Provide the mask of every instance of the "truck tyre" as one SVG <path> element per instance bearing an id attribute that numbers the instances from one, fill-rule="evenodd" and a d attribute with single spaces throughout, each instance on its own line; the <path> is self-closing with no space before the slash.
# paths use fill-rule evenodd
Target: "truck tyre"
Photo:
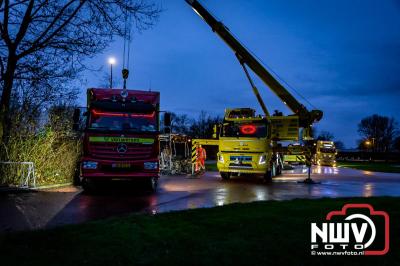
<path id="1" fill-rule="evenodd" d="M 274 163 L 271 164 L 271 169 L 266 172 L 264 176 L 265 181 L 270 182 L 272 181 L 272 179 L 276 174 L 276 167 Z"/>
<path id="2" fill-rule="evenodd" d="M 282 168 L 279 164 L 276 168 L 276 176 L 278 176 L 282 174 Z"/>
<path id="3" fill-rule="evenodd" d="M 81 184 L 80 176 L 81 174 L 80 166 L 80 162 L 79 161 L 76 165 L 75 170 L 74 168 L 73 184 L 75 186 L 77 186 Z"/>
<path id="4" fill-rule="evenodd" d="M 92 182 L 88 181 L 90 180 L 84 179 L 81 181 L 81 185 L 85 193 L 89 193 L 93 192 L 93 184 L 90 183 Z"/>
<path id="5" fill-rule="evenodd" d="M 231 176 L 231 174 L 227 172 L 220 172 L 220 174 L 223 180 L 229 180 Z"/>
<path id="6" fill-rule="evenodd" d="M 264 180 L 267 182 L 271 182 L 272 180 L 272 172 L 271 170 L 267 170 L 267 171 L 264 175 Z"/>
<path id="7" fill-rule="evenodd" d="M 158 177 L 151 177 L 150 179 L 149 177 L 148 184 L 148 189 L 152 192 L 156 192 L 158 184 Z"/>

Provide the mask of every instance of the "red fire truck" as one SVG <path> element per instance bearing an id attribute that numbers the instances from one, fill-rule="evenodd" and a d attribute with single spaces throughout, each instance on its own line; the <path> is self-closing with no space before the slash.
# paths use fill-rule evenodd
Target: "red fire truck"
<path id="1" fill-rule="evenodd" d="M 90 189 L 96 180 L 124 180 L 145 179 L 150 189 L 156 190 L 159 171 L 158 157 L 159 153 L 159 114 L 160 92 L 155 92 L 131 90 L 92 88 L 87 90 L 87 103 L 86 122 L 83 137 L 83 155 L 80 165 L 80 179 L 84 189 Z M 74 118 L 75 124 L 78 116 L 75 114 Z"/>

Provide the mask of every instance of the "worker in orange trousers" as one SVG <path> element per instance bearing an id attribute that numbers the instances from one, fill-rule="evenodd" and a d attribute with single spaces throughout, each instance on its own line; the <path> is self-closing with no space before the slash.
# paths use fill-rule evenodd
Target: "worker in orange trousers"
<path id="1" fill-rule="evenodd" d="M 196 172 L 201 171 L 199 170 L 204 170 L 205 172 L 205 166 L 206 154 L 206 150 L 199 144 L 197 144 L 196 147 Z"/>

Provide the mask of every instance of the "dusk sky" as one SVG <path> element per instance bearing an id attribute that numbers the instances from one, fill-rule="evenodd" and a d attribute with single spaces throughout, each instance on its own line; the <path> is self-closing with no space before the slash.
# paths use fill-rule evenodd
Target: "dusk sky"
<path id="1" fill-rule="evenodd" d="M 201 0 L 203 4 L 220 20 L 224 22 L 235 36 L 286 82 L 317 108 L 324 111 L 324 117 L 316 126 L 319 131 L 324 130 L 332 132 L 337 140 L 344 141 L 346 148 L 355 147 L 358 136 L 357 125 L 361 118 L 375 113 L 394 117 L 400 122 L 400 1 L 392 0 L 313 1 L 219 0 Z M 161 109 L 197 117 L 202 109 L 213 115 L 222 115 L 226 107 L 252 107 L 261 112 L 255 97 L 239 63 L 232 52 L 191 9 L 183 0 L 156 0 L 164 9 L 157 24 L 150 30 L 134 34 L 131 50 L 129 89 L 151 89 L 161 92 Z M 90 61 L 97 67 L 104 66 L 103 73 L 87 73 L 79 104 L 85 105 L 85 87 L 98 87 L 102 82 L 104 71 L 108 71 L 107 58 L 113 55 L 117 60 L 114 73 L 121 86 L 122 40 L 116 40 L 107 51 Z M 253 74 L 257 85 L 270 112 L 278 108 L 286 114 L 291 113 L 269 89 Z M 309 108 L 314 109 L 293 91 L 288 88 L 298 100 Z"/>

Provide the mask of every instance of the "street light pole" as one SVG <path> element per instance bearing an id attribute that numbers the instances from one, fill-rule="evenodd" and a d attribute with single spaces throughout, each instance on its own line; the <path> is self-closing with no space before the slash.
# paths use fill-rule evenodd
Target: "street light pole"
<path id="1" fill-rule="evenodd" d="M 375 148 L 375 138 L 372 138 L 372 150 L 374 153 L 376 149 Z"/>
<path id="2" fill-rule="evenodd" d="M 110 71 L 110 89 L 114 88 L 113 87 L 113 63 L 114 65 L 116 61 L 115 58 L 111 57 L 110 59 L 109 57 Z"/>
<path id="3" fill-rule="evenodd" d="M 112 73 L 113 75 L 112 66 L 114 65 L 110 64 L 110 74 L 111 72 L 110 77 L 110 87 L 112 90 L 113 84 L 112 80 L 113 78 Z"/>

